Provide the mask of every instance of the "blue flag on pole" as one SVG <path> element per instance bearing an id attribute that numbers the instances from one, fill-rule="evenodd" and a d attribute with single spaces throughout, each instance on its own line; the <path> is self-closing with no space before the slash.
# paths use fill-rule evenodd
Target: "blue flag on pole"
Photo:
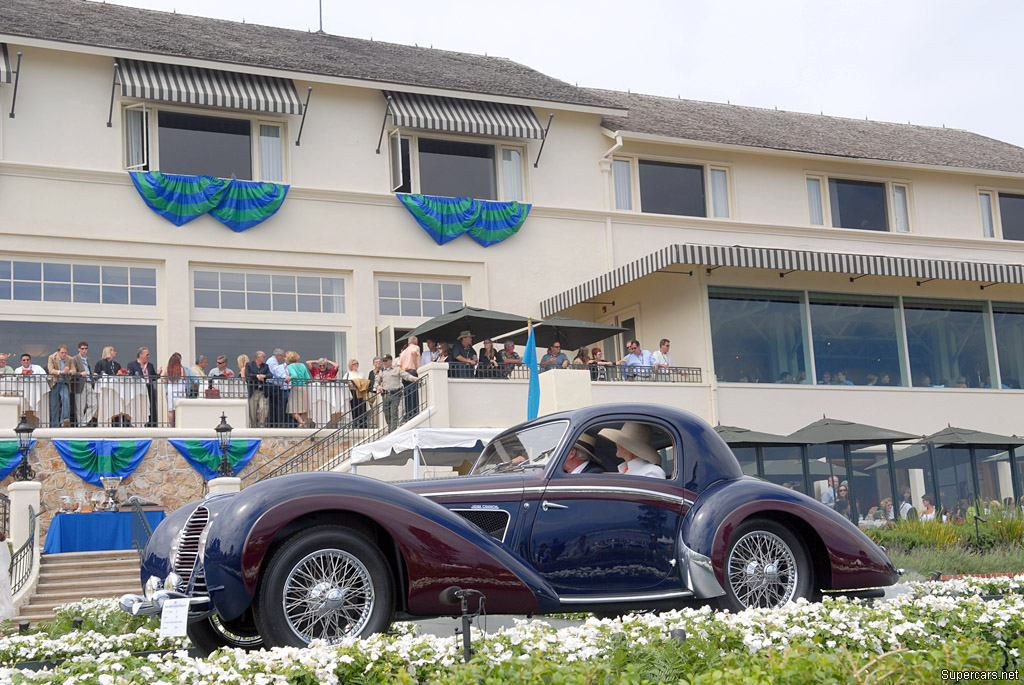
<path id="1" fill-rule="evenodd" d="M 524 355 L 524 359 L 529 371 L 529 387 L 527 411 L 527 420 L 535 419 L 538 415 L 539 411 L 540 390 L 539 385 L 539 373 L 536 350 L 536 344 L 532 320 L 529 324 L 529 332 Z"/>

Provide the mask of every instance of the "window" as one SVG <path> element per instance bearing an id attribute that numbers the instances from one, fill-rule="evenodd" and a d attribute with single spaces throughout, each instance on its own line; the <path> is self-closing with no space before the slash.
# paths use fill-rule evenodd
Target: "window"
<path id="1" fill-rule="evenodd" d="M 816 176 L 810 176 L 805 180 L 808 200 L 809 221 L 811 225 L 830 225 L 837 228 L 848 228 L 864 230 L 910 232 L 910 188 L 907 184 Z"/>
<path id="2" fill-rule="evenodd" d="M 836 295 L 811 293 L 808 298 L 817 384 L 872 385 L 899 385 L 902 376 L 898 341 L 902 339 L 898 325 L 899 317 L 896 298 Z"/>
<path id="3" fill-rule="evenodd" d="M 464 305 L 462 285 L 457 283 L 444 283 L 401 280 L 379 280 L 378 285 L 378 296 L 379 314 L 383 316 L 415 316 L 432 317 L 458 309 Z"/>
<path id="4" fill-rule="evenodd" d="M 237 356 L 244 353 L 253 359 L 257 350 L 262 350 L 269 356 L 275 348 L 297 351 L 302 361 L 323 357 L 338 362 L 344 370 L 347 366 L 346 333 L 320 330 L 229 328 L 199 327 L 195 328 L 195 351 L 213 361 L 221 354 L 228 354 L 228 365 L 235 369 Z"/>
<path id="5" fill-rule="evenodd" d="M 345 290 L 343 278 L 309 275 L 227 272 L 196 270 L 193 274 L 194 306 L 198 308 L 230 310 L 273 311 L 338 314 L 345 313 Z"/>
<path id="6" fill-rule="evenodd" d="M 406 137 L 395 131 L 389 136 L 390 170 L 392 192 L 417 192 L 427 195 L 449 197 L 468 197 L 486 200 L 519 201 L 524 200 L 523 149 L 516 147 L 449 139 L 426 138 L 421 136 Z M 416 162 L 414 170 L 412 161 L 415 157 Z"/>
<path id="7" fill-rule="evenodd" d="M 85 341 L 90 344 L 89 361 L 93 365 L 99 361 L 104 347 L 113 345 L 117 354 L 116 360 L 124 367 L 130 361 L 134 360 L 137 349 L 144 346 L 149 348 L 153 354 L 153 364 L 159 368 L 156 344 L 157 330 L 155 325 L 124 325 L 109 323 L 11 321 L 0 321 L 0 349 L 14 353 L 13 357 L 8 359 L 8 366 L 17 367 L 21 353 L 29 353 L 33 358 L 33 362 L 45 368 L 48 355 L 56 351 L 59 344 L 66 344 L 77 353 L 76 342 Z M 163 360 L 171 355 L 167 352 Z"/>
<path id="8" fill-rule="evenodd" d="M 15 300 L 156 306 L 156 270 L 152 268 L 105 265 L 0 260 L 0 300 Z"/>
<path id="9" fill-rule="evenodd" d="M 214 116 L 167 109 L 154 110 L 141 105 L 125 107 L 125 168 L 132 170 L 158 169 L 165 173 L 282 182 L 284 178 L 284 163 L 283 124 L 264 122 L 242 116 Z M 151 132 L 155 123 L 155 140 Z"/>
<path id="10" fill-rule="evenodd" d="M 615 209 L 634 210 L 633 187 L 635 182 L 639 190 L 639 208 L 640 212 L 686 216 L 726 218 L 731 216 L 729 194 L 729 174 L 726 168 L 643 159 L 615 159 L 612 166 L 614 190 Z M 634 163 L 637 177 L 634 182 L 633 174 Z"/>
<path id="11" fill-rule="evenodd" d="M 1024 305 L 1016 304 L 992 304 L 997 353 L 1002 388 L 1020 389 L 1024 380 Z"/>
<path id="12" fill-rule="evenodd" d="M 703 217 L 707 215 L 704 182 L 704 167 L 697 165 L 688 165 L 646 160 L 638 160 L 641 211 L 645 213 L 653 213 Z"/>
<path id="13" fill-rule="evenodd" d="M 995 366 L 990 354 L 988 316 L 982 303 L 904 298 L 904 310 L 910 367 L 914 387 L 989 387 L 995 375 Z"/>
<path id="14" fill-rule="evenodd" d="M 979 191 L 979 198 L 983 236 L 988 237 L 1000 237 L 1005 240 L 1024 241 L 1024 194 L 1016 194 L 991 191 Z M 997 208 L 997 213 L 993 208 L 994 204 Z"/>
<path id="15" fill-rule="evenodd" d="M 801 294 L 794 293 L 725 288 L 709 288 L 711 330 L 715 371 L 720 380 L 727 382 L 771 383 L 776 382 L 806 383 L 810 367 L 810 362 L 805 344 L 804 313 Z"/>

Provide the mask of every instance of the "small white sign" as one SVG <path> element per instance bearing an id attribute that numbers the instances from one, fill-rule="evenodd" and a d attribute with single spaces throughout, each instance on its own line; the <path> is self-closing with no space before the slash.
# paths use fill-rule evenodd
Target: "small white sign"
<path id="1" fill-rule="evenodd" d="M 161 621 L 159 631 L 160 637 L 178 637 L 186 635 L 188 612 L 190 602 L 188 598 L 183 598 L 179 599 L 170 599 L 165 601 L 161 613 Z"/>

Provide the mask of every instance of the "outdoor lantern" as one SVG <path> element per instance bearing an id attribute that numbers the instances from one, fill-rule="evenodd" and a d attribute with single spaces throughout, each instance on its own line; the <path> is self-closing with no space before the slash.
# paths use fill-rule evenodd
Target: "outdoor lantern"
<path id="1" fill-rule="evenodd" d="M 218 474 L 223 477 L 230 477 L 234 475 L 234 470 L 228 459 L 228 452 L 231 447 L 231 437 L 232 427 L 227 422 L 225 413 L 222 413 L 220 424 L 215 429 L 217 436 L 219 447 L 222 455 L 220 464 L 217 470 Z"/>
<path id="2" fill-rule="evenodd" d="M 18 439 L 18 450 L 22 457 L 21 462 L 15 472 L 15 479 L 19 481 L 28 481 L 34 479 L 35 474 L 28 462 L 28 456 L 31 446 L 34 427 L 27 420 L 27 416 L 23 412 L 20 422 L 16 428 L 14 429 Z"/>

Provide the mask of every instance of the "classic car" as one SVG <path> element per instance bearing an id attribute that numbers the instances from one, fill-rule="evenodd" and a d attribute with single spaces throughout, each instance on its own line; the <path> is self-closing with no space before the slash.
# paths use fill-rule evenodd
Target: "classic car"
<path id="1" fill-rule="evenodd" d="M 824 592 L 879 594 L 900 575 L 884 552 L 859 529 L 830 508 L 798 492 L 744 475 L 733 453 L 712 428 L 691 413 L 659 405 L 614 404 L 549 415 L 505 430 L 485 447 L 468 476 L 390 483 L 347 473 L 317 472 L 282 476 L 259 482 L 236 494 L 207 496 L 170 514 L 154 532 L 143 554 L 144 595 L 124 595 L 121 608 L 137 615 L 158 614 L 167 598 L 190 598 L 188 634 L 197 647 L 208 651 L 223 645 L 243 647 L 303 645 L 315 639 L 331 641 L 383 631 L 396 619 L 460 615 L 450 595 L 454 586 L 485 597 L 487 613 L 532 615 L 571 611 L 616 612 L 662 609 L 709 601 L 730 609 L 778 606 L 801 597 L 814 600 Z"/>

